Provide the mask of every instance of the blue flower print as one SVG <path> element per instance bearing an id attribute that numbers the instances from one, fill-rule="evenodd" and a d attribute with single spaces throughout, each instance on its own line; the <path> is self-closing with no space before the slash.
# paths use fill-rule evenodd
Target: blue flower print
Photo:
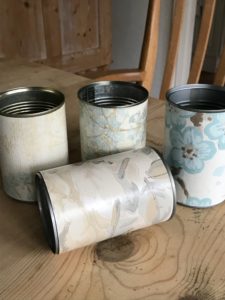
<path id="1" fill-rule="evenodd" d="M 170 136 L 172 147 L 172 149 L 169 156 L 172 161 L 172 165 L 175 167 L 179 167 L 183 168 L 187 172 L 193 174 L 201 172 L 204 166 L 204 161 L 210 159 L 214 156 L 216 152 L 216 148 L 213 142 L 209 141 L 204 141 L 202 133 L 198 129 L 194 127 L 186 127 L 182 132 L 176 129 L 172 129 L 170 132 Z"/>
<path id="2" fill-rule="evenodd" d="M 225 165 L 221 165 L 215 169 L 212 174 L 213 176 L 220 177 L 224 175 L 225 171 Z"/>
<path id="3" fill-rule="evenodd" d="M 179 109 L 174 106 L 167 103 L 167 108 L 166 119 L 165 123 L 167 128 L 174 127 L 181 129 L 185 127 L 187 118 L 190 118 L 197 113 L 193 112 L 191 112 Z"/>
<path id="4" fill-rule="evenodd" d="M 202 199 L 195 197 L 189 197 L 185 200 L 184 204 L 187 205 L 194 207 L 207 207 L 211 206 L 212 200 L 209 198 L 200 198 Z"/>
<path id="5" fill-rule="evenodd" d="M 214 116 L 213 121 L 213 122 L 207 125 L 205 129 L 205 133 L 208 137 L 210 139 L 214 140 L 218 140 L 218 148 L 222 150 L 225 149 L 225 119 L 224 114 L 218 114 Z"/>

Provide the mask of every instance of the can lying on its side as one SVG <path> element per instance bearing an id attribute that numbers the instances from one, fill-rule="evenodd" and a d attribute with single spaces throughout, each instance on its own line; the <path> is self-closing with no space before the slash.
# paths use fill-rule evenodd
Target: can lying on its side
<path id="1" fill-rule="evenodd" d="M 165 221 L 171 218 L 175 209 L 175 188 L 173 179 L 169 170 L 156 151 L 149 147 L 146 147 L 138 150 L 132 150 L 76 164 L 69 165 L 39 172 L 36 176 L 39 206 L 47 237 L 50 247 L 54 253 L 60 253 L 91 244 L 141 228 Z"/>

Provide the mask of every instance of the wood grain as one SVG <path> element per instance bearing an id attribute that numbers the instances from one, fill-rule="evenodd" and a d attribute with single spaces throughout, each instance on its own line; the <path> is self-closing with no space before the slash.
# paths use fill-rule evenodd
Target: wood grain
<path id="1" fill-rule="evenodd" d="M 41 5 L 41 1 L 20 1 L 10 0 L 8 1 L 0 1 L 0 42 L 1 40 L 0 49 L 0 57 L 15 57 L 13 58 L 22 57 L 26 58 L 29 60 L 33 60 L 45 58 L 46 52 L 44 40 L 44 29 L 43 25 Z"/>
<path id="2" fill-rule="evenodd" d="M 213 20 L 216 2 L 216 0 L 204 0 L 204 4 L 203 13 L 200 26 L 197 42 L 196 43 L 196 47 L 194 51 L 190 72 L 188 80 L 188 83 L 198 83 L 202 69 L 208 44 L 210 34 Z"/>
<path id="3" fill-rule="evenodd" d="M 48 59 L 52 59 L 60 57 L 62 55 L 61 34 L 60 21 L 59 8 L 58 1 L 56 0 L 52 0 L 48 1 L 42 1 L 42 11 L 44 27 L 44 31 L 46 48 L 46 56 Z"/>
<path id="4" fill-rule="evenodd" d="M 111 63 L 111 0 L 47 0 L 37 1 L 25 0 L 21 1 L 11 0 L 2 0 L 0 3 L 0 57 L 5 58 L 24 58 L 30 61 L 34 61 L 73 72 L 78 72 L 93 68 L 97 68 Z"/>
<path id="5" fill-rule="evenodd" d="M 151 227 L 136 231 L 112 241 L 108 241 L 59 255 L 52 254 L 47 245 L 43 232 L 37 206 L 18 202 L 8 198 L 0 188 L 0 300 L 70 299 L 81 300 L 143 300 L 225 300 L 225 203 L 209 209 L 194 209 L 178 205 L 175 216 L 169 221 Z M 1 73 L 0 78 L 0 90 L 21 85 L 48 85 L 61 90 L 65 93 L 68 112 L 76 109 L 75 95 L 78 87 L 84 84 L 85 79 L 65 72 L 42 66 L 19 63 L 6 63 L 0 62 Z M 152 99 L 149 106 L 148 133 L 148 141 L 158 149 L 162 149 L 164 125 L 164 102 Z M 69 117 L 69 126 L 74 140 L 72 144 L 76 147 L 78 140 L 75 136 L 78 129 L 78 123 L 73 119 L 78 117 L 77 113 Z M 79 160 L 76 152 L 72 160 Z"/>
<path id="6" fill-rule="evenodd" d="M 161 88 L 160 93 L 160 99 L 165 99 L 165 95 L 167 91 L 171 86 L 171 82 L 175 71 L 177 54 L 179 49 L 179 45 L 180 37 L 182 32 L 182 28 L 185 11 L 185 0 L 176 0 L 175 3 L 173 14 L 174 14 L 172 21 L 172 25 L 169 44 L 168 49 L 166 61 Z"/>
<path id="7" fill-rule="evenodd" d="M 145 30 L 144 39 L 142 49 L 140 64 L 141 73 L 143 73 L 141 83 L 149 92 L 152 87 L 153 77 L 154 79 L 154 73 L 156 65 L 158 49 L 158 44 L 160 24 L 160 0 L 156 0 L 154 1 L 149 1 L 148 11 Z"/>

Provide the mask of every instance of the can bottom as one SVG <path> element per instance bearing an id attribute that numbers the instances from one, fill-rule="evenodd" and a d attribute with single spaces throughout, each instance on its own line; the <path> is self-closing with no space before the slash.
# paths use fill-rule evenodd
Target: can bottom
<path id="1" fill-rule="evenodd" d="M 211 205 L 206 206 L 202 206 L 192 205 L 177 201 L 177 204 L 185 207 L 200 209 L 205 209 L 214 207 L 219 205 L 223 203 L 224 201 L 225 203 L 225 199 L 223 200 L 222 200 Z"/>

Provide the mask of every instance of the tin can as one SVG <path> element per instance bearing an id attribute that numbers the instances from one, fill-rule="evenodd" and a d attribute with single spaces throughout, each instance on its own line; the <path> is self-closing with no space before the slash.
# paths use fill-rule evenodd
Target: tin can
<path id="1" fill-rule="evenodd" d="M 78 92 L 78 96 L 80 100 L 80 127 L 81 151 L 82 159 L 85 160 L 132 149 L 143 148 L 146 144 L 146 125 L 148 98 L 148 91 L 143 87 L 139 85 L 131 83 L 119 81 L 102 81 L 98 82 L 95 82 L 82 88 Z"/>
<path id="2" fill-rule="evenodd" d="M 39 172 L 36 177 L 38 198 L 39 207 L 49 245 L 54 253 L 60 253 L 78 248 L 135 230 L 168 220 L 174 214 L 175 206 L 175 188 L 173 179 L 169 170 L 156 151 L 149 147 L 146 147 L 141 149 L 128 151 L 83 162 L 84 163 L 73 164 Z"/>
<path id="3" fill-rule="evenodd" d="M 58 91 L 46 88 L 38 87 L 22 87 L 0 93 L 0 141 L 1 145 L 0 152 L 0 163 L 3 186 L 6 193 L 13 198 L 24 201 L 31 202 L 36 200 L 35 183 L 35 175 L 37 171 L 66 164 L 68 161 L 68 149 L 65 110 L 64 95 Z"/>
<path id="4" fill-rule="evenodd" d="M 212 85 L 202 84 L 193 84 L 176 87 L 168 91 L 167 95 L 165 133 L 164 157 L 171 168 L 175 179 L 177 194 L 177 201 L 182 204 L 194 207 L 209 207 L 223 202 L 225 198 L 225 99 L 225 88 Z"/>

